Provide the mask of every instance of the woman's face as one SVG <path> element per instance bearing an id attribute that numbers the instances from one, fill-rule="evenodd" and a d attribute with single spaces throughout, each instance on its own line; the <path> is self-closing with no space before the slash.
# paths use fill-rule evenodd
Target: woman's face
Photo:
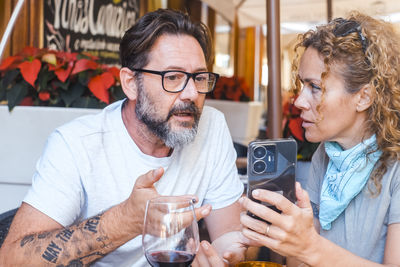
<path id="1" fill-rule="evenodd" d="M 343 79 L 336 71 L 341 65 L 331 65 L 329 74 L 324 81 L 326 90 L 323 96 L 321 86 L 321 74 L 325 71 L 325 66 L 322 58 L 316 49 L 309 47 L 305 51 L 300 61 L 298 75 L 303 85 L 300 94 L 295 102 L 295 106 L 302 110 L 301 117 L 304 121 L 302 125 L 305 130 L 306 139 L 311 142 L 332 141 L 338 142 L 345 150 L 357 144 L 362 140 L 363 132 L 363 128 L 366 118 L 365 112 L 357 112 L 357 104 L 359 100 L 359 93 L 354 94 L 350 94 L 346 92 Z M 319 111 L 316 109 L 320 105 Z"/>

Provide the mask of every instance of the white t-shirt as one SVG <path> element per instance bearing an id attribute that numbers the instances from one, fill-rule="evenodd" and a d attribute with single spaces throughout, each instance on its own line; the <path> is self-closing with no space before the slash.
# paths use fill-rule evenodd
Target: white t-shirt
<path id="1" fill-rule="evenodd" d="M 210 107 L 205 106 L 199 123 L 198 134 L 192 143 L 179 150 L 174 150 L 170 157 L 156 158 L 142 153 L 129 135 L 122 121 L 121 110 L 122 100 L 108 106 L 100 114 L 81 117 L 56 129 L 49 137 L 43 154 L 37 164 L 37 170 L 33 177 L 33 184 L 24 201 L 55 220 L 64 226 L 68 226 L 74 223 L 96 215 L 125 200 L 129 197 L 138 176 L 161 166 L 165 169 L 165 173 L 155 186 L 160 195 L 174 195 L 193 194 L 199 197 L 198 205 L 211 204 L 214 209 L 223 208 L 235 202 L 243 192 L 243 185 L 239 179 L 235 163 L 236 155 L 226 122 L 222 113 Z M 96 262 L 94 266 L 149 266 L 144 257 L 141 245 L 141 235 Z"/>

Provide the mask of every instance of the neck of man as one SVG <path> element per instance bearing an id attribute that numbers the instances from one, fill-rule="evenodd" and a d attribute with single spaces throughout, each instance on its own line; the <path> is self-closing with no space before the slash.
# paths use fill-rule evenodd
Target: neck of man
<path id="1" fill-rule="evenodd" d="M 135 143 L 138 147 L 143 153 L 151 156 L 160 158 L 169 156 L 172 152 L 172 149 L 166 146 L 164 142 L 148 129 L 148 127 L 141 121 L 137 117 L 135 111 L 135 107 L 136 101 L 126 100 L 122 108 L 122 119 L 125 126 L 130 136 Z"/>

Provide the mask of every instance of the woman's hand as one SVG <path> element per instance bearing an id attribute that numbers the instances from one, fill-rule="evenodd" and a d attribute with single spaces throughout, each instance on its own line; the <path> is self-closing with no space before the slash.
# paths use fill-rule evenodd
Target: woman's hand
<path id="1" fill-rule="evenodd" d="M 200 245 L 199 250 L 191 266 L 194 267 L 227 267 L 228 263 L 222 258 L 220 256 L 216 250 L 210 243 L 206 241 L 202 241 Z"/>
<path id="2" fill-rule="evenodd" d="M 249 211 L 254 214 L 269 222 L 270 224 L 261 221 L 248 216 L 245 212 L 241 214 L 241 222 L 243 225 L 242 233 L 248 238 L 256 242 L 269 248 L 283 256 L 292 256 L 304 262 L 310 257 L 318 245 L 317 241 L 320 236 L 316 231 L 313 224 L 313 213 L 309 197 L 307 192 L 301 188 L 300 184 L 297 181 L 296 188 L 297 206 L 282 195 L 278 193 L 266 190 L 258 189 L 253 191 L 253 198 L 273 205 L 283 213 L 279 213 L 261 204 L 254 202 L 247 198 L 243 198 L 241 201 L 242 206 Z"/>
<path id="3" fill-rule="evenodd" d="M 213 241 L 212 245 L 206 241 L 202 241 L 199 250 L 194 261 L 192 265 L 194 267 L 204 267 L 208 266 L 217 267 L 233 266 L 237 263 L 244 260 L 245 256 L 250 240 L 244 237 L 240 231 L 233 231 L 224 234 Z"/>

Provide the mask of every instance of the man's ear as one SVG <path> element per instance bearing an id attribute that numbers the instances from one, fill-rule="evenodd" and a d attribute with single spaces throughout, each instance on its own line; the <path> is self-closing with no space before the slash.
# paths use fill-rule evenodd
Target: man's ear
<path id="1" fill-rule="evenodd" d="M 120 71 L 120 80 L 122 89 L 125 94 L 129 100 L 136 100 L 137 96 L 137 92 L 136 79 L 133 72 L 128 68 L 127 67 L 123 67 Z"/>
<path id="2" fill-rule="evenodd" d="M 358 101 L 356 104 L 356 110 L 359 112 L 365 111 L 366 110 L 372 105 L 374 97 L 371 89 L 370 85 L 367 85 L 363 86 L 357 94 L 358 94 Z"/>

